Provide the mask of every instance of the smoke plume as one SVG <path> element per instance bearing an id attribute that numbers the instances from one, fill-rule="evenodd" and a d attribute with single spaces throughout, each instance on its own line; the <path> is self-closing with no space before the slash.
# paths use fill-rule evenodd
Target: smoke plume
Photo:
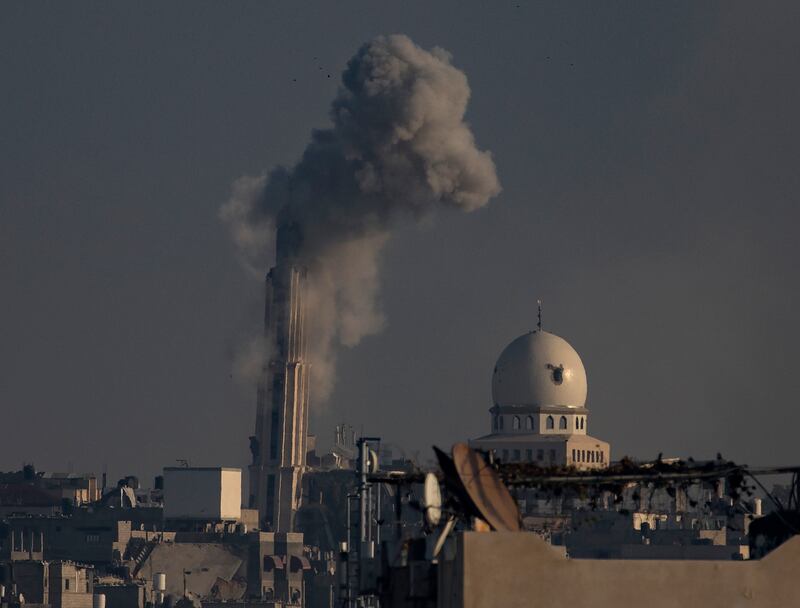
<path id="1" fill-rule="evenodd" d="M 336 343 L 353 346 L 365 336 L 381 330 L 384 320 L 378 304 L 380 256 L 396 219 L 405 215 L 419 220 L 439 205 L 469 212 L 482 206 L 501 191 L 491 153 L 478 149 L 464 116 L 470 92 L 465 74 L 450 64 L 450 55 L 442 49 L 423 50 L 404 35 L 378 37 L 361 47 L 345 68 L 339 90 L 330 108 L 331 128 L 312 131 L 311 140 L 298 163 L 291 168 L 277 167 L 261 176 L 239 178 L 220 213 L 248 265 L 262 273 L 270 262 L 277 228 L 290 225 L 299 235 L 297 257 L 309 270 L 312 375 L 315 400 L 327 397 L 333 385 Z"/>

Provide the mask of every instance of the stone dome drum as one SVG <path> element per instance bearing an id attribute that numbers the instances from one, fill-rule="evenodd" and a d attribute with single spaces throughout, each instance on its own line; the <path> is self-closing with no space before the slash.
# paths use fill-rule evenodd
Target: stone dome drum
<path id="1" fill-rule="evenodd" d="M 560 337 L 544 331 L 537 330 L 518 337 L 503 350 L 495 366 L 492 382 L 493 403 L 502 406 L 560 406 L 578 408 L 585 406 L 587 391 L 587 380 L 584 367 L 578 354 L 569 343 Z"/>

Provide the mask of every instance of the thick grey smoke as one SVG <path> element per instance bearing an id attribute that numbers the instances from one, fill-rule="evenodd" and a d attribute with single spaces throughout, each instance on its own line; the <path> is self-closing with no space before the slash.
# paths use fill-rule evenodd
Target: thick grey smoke
<path id="1" fill-rule="evenodd" d="M 392 222 L 403 214 L 419 220 L 439 205 L 472 212 L 501 191 L 491 154 L 478 149 L 464 116 L 470 93 L 465 74 L 450 64 L 450 55 L 442 49 L 423 50 L 403 34 L 375 38 L 363 46 L 349 62 L 343 74 L 341 87 L 330 109 L 332 128 L 312 131 L 311 140 L 298 163 L 292 168 L 277 167 L 261 177 L 243 177 L 234 184 L 232 196 L 220 211 L 247 263 L 261 272 L 269 265 L 278 226 L 292 226 L 300 235 L 299 251 L 294 252 L 309 269 L 312 333 L 313 379 L 316 399 L 327 396 L 333 386 L 334 344 L 356 345 L 364 336 L 380 331 L 384 321 L 378 304 L 380 255 L 389 238 Z"/>

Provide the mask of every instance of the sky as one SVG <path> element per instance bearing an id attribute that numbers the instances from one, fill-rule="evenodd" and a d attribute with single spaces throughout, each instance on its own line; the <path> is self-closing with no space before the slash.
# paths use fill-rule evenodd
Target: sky
<path id="1" fill-rule="evenodd" d="M 296 163 L 314 129 L 331 126 L 328 111 L 347 61 L 364 43 L 381 34 L 404 33 L 424 48 L 443 47 L 467 77 L 472 94 L 466 116 L 480 150 L 490 150 L 504 191 L 475 213 L 439 212 L 419 225 L 401 220 L 382 258 L 379 301 L 387 322 L 383 331 L 339 352 L 336 384 L 328 403 L 312 403 L 311 427 L 323 443 L 330 443 L 335 423 L 346 422 L 424 463 L 433 444 L 444 447 L 489 432 L 491 371 L 504 346 L 536 324 L 536 299 L 544 300 L 544 328 L 566 338 L 582 356 L 589 379 L 589 433 L 612 443 L 612 457 L 716 456 L 759 465 L 798 464 L 800 367 L 798 297 L 800 150 L 800 7 L 796 3 L 676 2 L 516 2 L 78 3 L 6 1 L 0 14 L 0 471 L 32 463 L 42 470 L 90 471 L 150 478 L 180 458 L 198 466 L 247 466 L 255 416 L 255 387 L 235 378 L 234 361 L 263 318 L 263 284 L 243 267 L 219 213 L 237 178 Z"/>

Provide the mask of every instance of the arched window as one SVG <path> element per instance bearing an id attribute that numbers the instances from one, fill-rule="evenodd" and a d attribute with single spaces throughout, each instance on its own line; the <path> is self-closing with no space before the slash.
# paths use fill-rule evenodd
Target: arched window
<path id="1" fill-rule="evenodd" d="M 515 415 L 512 420 L 512 429 L 515 430 L 519 430 L 521 427 L 521 422 L 520 417 Z"/>
<path id="2" fill-rule="evenodd" d="M 548 416 L 546 420 L 546 429 L 550 430 L 554 429 L 554 420 L 553 416 Z"/>
<path id="3" fill-rule="evenodd" d="M 566 430 L 567 428 L 567 420 L 566 416 L 561 416 L 559 422 L 559 429 L 562 430 Z"/>
<path id="4" fill-rule="evenodd" d="M 533 430 L 534 428 L 534 420 L 533 416 L 527 416 L 526 421 L 526 429 L 529 430 Z"/>

